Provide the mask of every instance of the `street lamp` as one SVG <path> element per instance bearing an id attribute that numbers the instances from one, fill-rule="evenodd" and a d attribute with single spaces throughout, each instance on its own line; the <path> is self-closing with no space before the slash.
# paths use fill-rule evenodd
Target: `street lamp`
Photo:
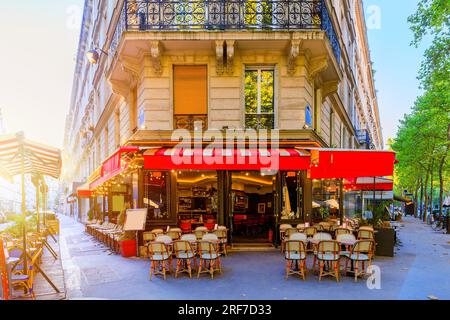
<path id="1" fill-rule="evenodd" d="M 91 50 L 89 50 L 86 54 L 86 56 L 88 60 L 91 64 L 97 64 L 100 57 L 100 53 L 98 51 L 106 55 L 108 55 L 108 53 L 103 50 L 99 48 L 95 48 Z"/>

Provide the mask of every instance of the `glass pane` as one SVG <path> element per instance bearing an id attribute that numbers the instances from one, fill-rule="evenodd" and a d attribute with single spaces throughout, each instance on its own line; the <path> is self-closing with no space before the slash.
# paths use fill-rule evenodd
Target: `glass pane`
<path id="1" fill-rule="evenodd" d="M 245 74 L 245 107 L 246 113 L 257 113 L 258 95 L 258 71 L 246 71 Z"/>
<path id="2" fill-rule="evenodd" d="M 261 112 L 264 113 L 274 113 L 274 71 L 262 71 L 261 74 Z"/>
<path id="3" fill-rule="evenodd" d="M 273 129 L 274 127 L 274 115 L 272 114 L 246 114 L 245 121 L 246 128 L 257 129 Z"/>
<path id="4" fill-rule="evenodd" d="M 144 174 L 144 206 L 149 209 L 149 218 L 153 220 L 161 220 L 170 219 L 169 215 L 167 193 L 167 187 L 169 182 L 170 176 L 165 172 L 154 172 L 146 171 Z"/>

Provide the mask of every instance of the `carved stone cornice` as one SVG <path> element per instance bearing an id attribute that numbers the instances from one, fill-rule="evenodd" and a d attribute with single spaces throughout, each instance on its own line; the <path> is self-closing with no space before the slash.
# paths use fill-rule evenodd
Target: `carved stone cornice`
<path id="1" fill-rule="evenodd" d="M 115 80 L 109 80 L 110 86 L 111 84 L 111 89 L 113 93 L 127 100 L 130 93 L 130 86 L 129 82 L 125 81 Z"/>
<path id="2" fill-rule="evenodd" d="M 294 75 L 296 71 L 296 60 L 300 53 L 300 50 L 301 40 L 297 39 L 293 40 L 292 40 L 289 48 L 288 57 L 287 70 L 289 75 Z"/>

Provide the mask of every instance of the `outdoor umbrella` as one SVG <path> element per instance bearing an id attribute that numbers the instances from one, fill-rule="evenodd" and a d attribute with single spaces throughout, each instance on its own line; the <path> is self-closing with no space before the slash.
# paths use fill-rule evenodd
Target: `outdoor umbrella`
<path id="1" fill-rule="evenodd" d="M 314 201 L 312 203 L 312 208 L 316 209 L 314 208 L 320 208 L 321 206 L 318 202 Z"/>
<path id="2" fill-rule="evenodd" d="M 0 136 L 0 167 L 11 176 L 21 175 L 22 211 L 24 220 L 23 227 L 23 242 L 24 260 L 23 262 L 24 270 L 27 270 L 27 250 L 26 217 L 25 174 L 48 176 L 55 178 L 59 178 L 61 169 L 61 151 L 58 149 L 25 139 L 24 134 L 21 132 L 16 134 Z"/>
<path id="3" fill-rule="evenodd" d="M 339 209 L 339 205 L 338 201 L 334 199 L 329 199 L 331 200 L 327 200 L 323 203 L 326 203 L 324 204 L 331 208 Z"/>

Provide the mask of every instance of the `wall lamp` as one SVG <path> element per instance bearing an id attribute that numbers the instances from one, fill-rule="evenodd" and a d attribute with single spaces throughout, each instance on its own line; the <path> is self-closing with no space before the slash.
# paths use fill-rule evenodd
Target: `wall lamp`
<path id="1" fill-rule="evenodd" d="M 96 49 L 89 50 L 86 54 L 86 56 L 88 60 L 91 64 L 97 64 L 100 57 L 100 55 L 99 51 L 104 54 L 107 55 L 109 54 L 103 50 L 99 48 L 94 48 Z"/>

